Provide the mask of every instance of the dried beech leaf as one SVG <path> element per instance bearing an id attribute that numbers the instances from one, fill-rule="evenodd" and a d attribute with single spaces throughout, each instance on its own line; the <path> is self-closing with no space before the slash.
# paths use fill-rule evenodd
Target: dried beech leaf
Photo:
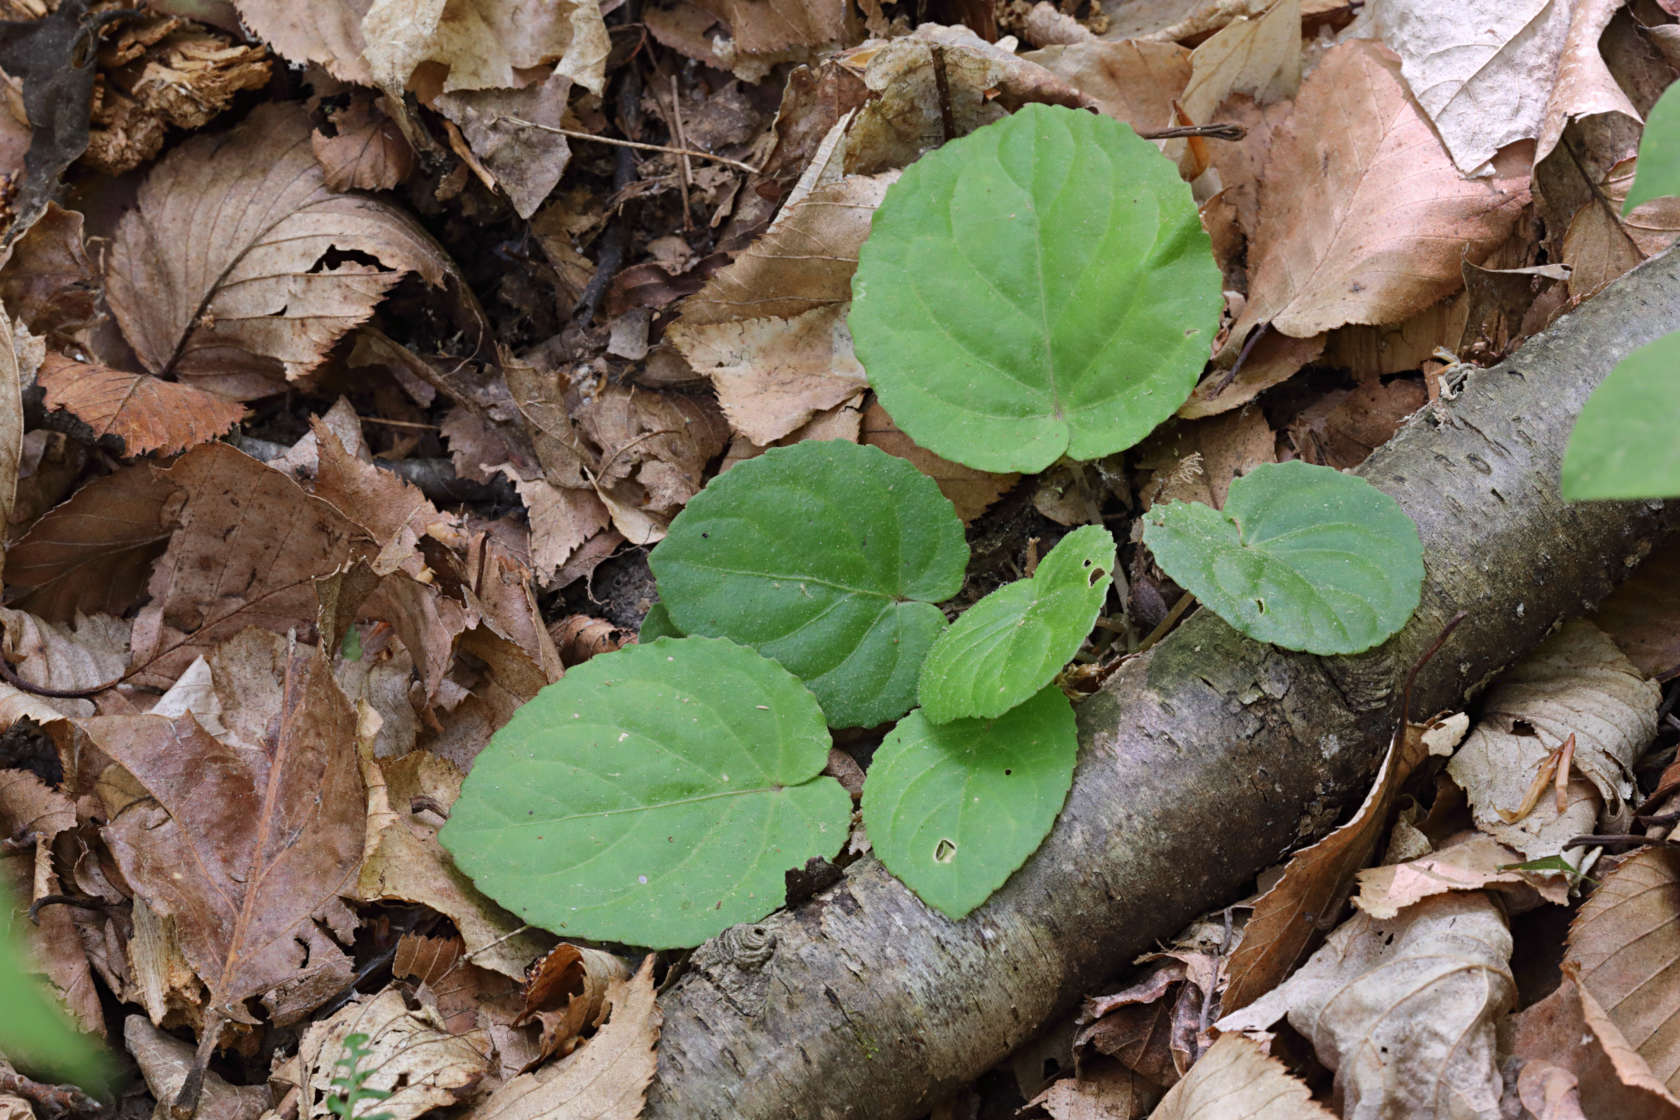
<path id="1" fill-rule="evenodd" d="M 523 86 L 520 71 L 553 64 L 554 72 L 600 95 L 604 90 L 604 69 L 610 45 L 599 5 L 591 0 L 461 0 L 446 4 L 415 4 L 408 0 L 372 0 L 360 25 L 365 38 L 364 53 L 376 83 L 397 94 L 419 66 L 429 63 L 447 68 L 442 92 Z M 352 0 L 359 7 L 367 0 Z"/>
<path id="2" fill-rule="evenodd" d="M 1504 168 L 1491 179 L 1463 179 L 1401 79 L 1394 58 L 1377 43 L 1355 39 L 1332 48 L 1302 85 L 1292 116 L 1274 141 L 1262 192 L 1259 226 L 1250 254 L 1252 273 L 1248 304 L 1231 329 L 1232 344 L 1240 344 L 1251 328 L 1269 320 L 1283 334 L 1302 338 L 1348 323 L 1395 323 L 1450 294 L 1462 284 L 1461 263 L 1467 257 L 1476 261 L 1506 237 L 1528 198 L 1528 164 Z"/>
<path id="3" fill-rule="evenodd" d="M 1126 1067 L 1093 1069 L 1088 1063 L 1075 1077 L 1057 1080 L 1029 1102 L 1029 1107 L 1040 1107 L 1054 1120 L 1138 1120 L 1149 1115 L 1162 1095 L 1161 1087 Z"/>
<path id="4" fill-rule="evenodd" d="M 96 438 L 112 435 L 121 442 L 125 456 L 137 456 L 156 451 L 168 456 L 219 437 L 246 415 L 245 407 L 218 394 L 144 374 L 126 372 L 99 365 L 79 362 L 49 351 L 37 377 L 45 391 L 45 406 L 69 411 L 91 427 Z"/>
<path id="5" fill-rule="evenodd" d="M 1315 1102 L 1307 1085 L 1289 1073 L 1283 1063 L 1265 1053 L 1257 1043 L 1241 1035 L 1227 1035 L 1219 1038 L 1162 1100 L 1150 1117 L 1154 1120 L 1211 1120 L 1215 1115 L 1223 1120 L 1333 1120 L 1335 1115 Z"/>
<path id="6" fill-rule="evenodd" d="M 1492 1120 L 1500 1116 L 1501 1078 L 1497 1065 L 1495 1024 L 1515 1003 L 1516 987 L 1510 971 L 1511 937 L 1502 909 L 1484 893 L 1442 895 L 1420 902 L 1390 922 L 1378 922 L 1361 913 L 1343 924 L 1294 976 L 1264 997 L 1215 1024 L 1221 1031 L 1261 1031 L 1284 1017 L 1311 1042 L 1320 1061 L 1335 1072 L 1336 1093 L 1346 1115 L 1359 1116 L 1390 1110 L 1393 1115 L 1476 1117 Z"/>
<path id="7" fill-rule="evenodd" d="M 214 738 L 190 713 L 171 719 L 155 715 L 94 717 L 81 725 L 93 741 L 138 782 L 145 795 L 107 805 L 106 840 L 127 881 L 159 912 L 173 919 L 184 953 L 211 990 L 214 1013 L 249 1022 L 243 1000 L 262 994 L 279 1020 L 296 1019 L 330 996 L 349 976 L 349 962 L 333 939 L 348 941 L 356 920 L 339 896 L 350 892 L 363 847 L 366 805 L 356 759 L 356 715 L 333 682 L 330 665 L 318 651 L 296 652 L 278 635 L 249 631 L 210 654 L 211 673 L 223 702 L 226 738 Z M 117 786 L 105 785 L 101 792 L 119 797 Z"/>
<path id="8" fill-rule="evenodd" d="M 1537 1068 L 1542 1075 L 1561 1069 L 1574 1077 L 1587 1117 L 1614 1117 L 1618 1120 L 1680 1120 L 1680 1101 L 1670 1095 L 1637 1052 L 1624 1039 L 1589 994 L 1584 996 L 1574 979 L 1566 973 L 1553 993 L 1528 1007 L 1512 1019 L 1511 1050 L 1524 1064 L 1522 1073 Z M 1577 1120 L 1566 1111 L 1558 1114 L 1556 1120 Z M 1542 1112 L 1535 1115 L 1543 1120 L 1554 1120 L 1554 1115 Z"/>
<path id="9" fill-rule="evenodd" d="M 90 690 L 120 679 L 127 665 L 130 623 L 109 615 L 77 616 L 74 625 L 49 622 L 15 609 L 0 608 L 0 622 L 4 622 L 4 652 L 16 675 L 31 684 L 54 690 Z M 92 715 L 94 705 L 87 699 L 42 697 L 48 704 L 72 715 Z"/>
<path id="10" fill-rule="evenodd" d="M 538 1023 L 542 1029 L 538 1049 L 544 1057 L 569 1054 L 580 1044 L 584 1029 L 600 1025 L 608 1010 L 606 998 L 612 982 L 629 980 L 630 971 L 622 959 L 602 950 L 561 943 L 531 968 L 527 979 L 523 1009 L 515 1024 Z"/>
<path id="11" fill-rule="evenodd" d="M 119 222 L 107 271 L 107 298 L 125 336 L 149 372 L 199 378 L 238 398 L 258 395 L 313 370 L 339 336 L 366 319 L 382 297 L 407 272 L 417 272 L 432 286 L 441 286 L 454 270 L 441 248 L 400 210 L 368 197 L 331 192 L 312 151 L 308 121 L 293 105 L 264 105 L 228 134 L 191 138 L 153 168 L 138 192 L 138 205 Z"/>
<path id="12" fill-rule="evenodd" d="M 482 1029 L 452 1035 L 434 1010 L 410 1010 L 401 991 L 389 987 L 372 997 L 356 999 L 327 1019 L 311 1023 L 299 1044 L 298 1056 L 305 1071 L 303 1081 L 310 1100 L 329 1099 L 336 1091 L 333 1080 L 344 1075 L 345 1038 L 353 1032 L 367 1036 L 367 1051 L 359 1070 L 366 1071 L 365 1087 L 385 1094 L 376 1110 L 394 1120 L 411 1120 L 430 1110 L 458 1104 L 484 1076 L 492 1041 Z"/>

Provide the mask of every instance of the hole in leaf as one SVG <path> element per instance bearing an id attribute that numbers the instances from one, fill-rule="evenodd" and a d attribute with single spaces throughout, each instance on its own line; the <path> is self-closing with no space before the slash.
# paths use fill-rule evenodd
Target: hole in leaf
<path id="1" fill-rule="evenodd" d="M 949 863 L 953 860 L 957 850 L 955 844 L 948 839 L 942 838 L 936 845 L 934 856 L 936 862 Z"/>
<path id="2" fill-rule="evenodd" d="M 1511 734 L 1526 737 L 1537 737 L 1538 733 L 1532 723 L 1522 719 L 1514 719 L 1511 724 Z"/>
<path id="3" fill-rule="evenodd" d="M 1101 568 L 1095 568 L 1089 573 L 1088 582 L 1088 586 L 1095 586 L 1105 576 L 1106 572 Z"/>
<path id="4" fill-rule="evenodd" d="M 1254 599 L 1255 605 L 1259 612 L 1263 614 L 1266 612 L 1266 605 L 1263 599 Z"/>

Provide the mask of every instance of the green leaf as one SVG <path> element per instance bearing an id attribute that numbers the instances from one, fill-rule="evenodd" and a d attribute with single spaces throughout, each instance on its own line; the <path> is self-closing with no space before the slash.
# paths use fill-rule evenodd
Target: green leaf
<path id="1" fill-rule="evenodd" d="M 26 969 L 23 949 L 13 930 L 14 914 L 11 892 L 0 891 L 0 1010 L 0 1052 L 23 1071 L 72 1081 L 92 1093 L 100 1093 L 110 1087 L 114 1068 L 99 1047 L 69 1024 L 45 989 Z"/>
<path id="2" fill-rule="evenodd" d="M 1176 501 L 1153 506 L 1145 515 L 1144 539 L 1165 573 L 1242 633 L 1277 646 L 1325 655 L 1361 652 L 1380 644 L 1404 625 L 1418 605 L 1423 574 L 1422 550 L 1416 527 L 1397 502 L 1360 478 L 1325 467 L 1294 461 L 1260 466 L 1231 485 L 1223 514 L 1204 505 Z"/>
<path id="3" fill-rule="evenodd" d="M 1624 201 L 1622 211 L 1625 216 L 1643 202 L 1660 197 L 1680 195 L 1680 85 L 1670 85 L 1659 98 L 1648 115 L 1638 149 L 1634 182 Z"/>
<path id="4" fill-rule="evenodd" d="M 1063 455 L 1089 460 L 1128 448 L 1171 415 L 1189 395 L 1207 360 L 1222 306 L 1221 277 L 1189 187 L 1155 147 L 1112 118 L 1035 103 L 922 157 L 887 191 L 859 257 L 849 321 L 856 352 L 888 413 L 914 442 L 948 459 L 989 471 L 1038 472 Z"/>
<path id="5" fill-rule="evenodd" d="M 967 914 L 997 890 L 1039 845 L 1050 830 L 1070 788 L 1079 744 L 1072 705 L 1053 685 L 995 720 L 962 720 L 934 725 L 918 710 L 901 721 L 877 750 L 867 774 L 862 797 L 863 817 L 873 851 L 884 865 L 929 904 L 955 920 Z"/>
<path id="6" fill-rule="evenodd" d="M 1116 549 L 1112 535 L 1102 526 L 1085 526 L 1066 535 L 1040 562 L 1033 576 L 1001 587 L 975 604 L 935 640 L 922 669 L 918 691 L 923 715 L 937 724 L 960 718 L 998 716 L 1038 693 L 1077 652 L 1098 616 L 1112 580 Z"/>
<path id="7" fill-rule="evenodd" d="M 689 637 L 626 647 L 575 667 L 520 708 L 476 759 L 440 839 L 485 894 L 530 922 L 565 937 L 616 941 L 659 948 L 693 946 L 733 924 L 758 920 L 784 901 L 784 870 L 836 853 L 848 834 L 850 798 L 834 779 L 820 776 L 831 744 L 817 703 L 799 681 L 774 663 L 729 641 Z"/>
<path id="8" fill-rule="evenodd" d="M 656 602 L 645 615 L 638 634 L 638 641 L 643 644 L 647 644 L 661 637 L 682 637 L 682 633 L 671 620 L 663 602 Z"/>
<path id="9" fill-rule="evenodd" d="M 1680 333 L 1673 333 L 1639 348 L 1618 363 L 1585 403 L 1568 442 L 1561 470 L 1561 492 L 1567 500 L 1659 498 L 1680 495 L 1680 444 L 1674 437 L 1680 386 Z"/>
<path id="10" fill-rule="evenodd" d="M 716 478 L 682 510 L 649 560 L 671 620 L 685 633 L 731 638 L 770 657 L 807 682 L 834 726 L 870 726 L 899 717 L 912 706 L 922 659 L 946 619 L 934 604 L 959 592 L 969 554 L 960 520 L 934 481 L 900 458 L 849 442 L 804 442 L 767 451 Z"/>

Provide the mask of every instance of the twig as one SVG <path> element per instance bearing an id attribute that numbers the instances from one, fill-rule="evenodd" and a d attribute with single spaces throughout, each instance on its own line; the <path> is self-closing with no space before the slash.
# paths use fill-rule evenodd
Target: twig
<path id="1" fill-rule="evenodd" d="M 691 215 L 690 186 L 692 171 L 689 154 L 683 149 L 680 159 L 680 177 L 679 181 L 685 232 L 692 229 Z M 677 75 L 673 74 L 671 80 L 672 125 L 678 145 L 685 149 L 687 144 L 680 109 L 680 89 Z"/>
<path id="2" fill-rule="evenodd" d="M 1166 615 L 1145 638 L 1135 653 L 1140 654 L 1149 649 L 1166 635 L 1177 621 L 1195 601 L 1195 595 L 1185 591 Z"/>
<path id="3" fill-rule="evenodd" d="M 1212 123 L 1200 125 L 1176 126 L 1158 130 L 1137 132 L 1138 137 L 1146 140 L 1203 137 L 1233 141 L 1239 141 L 1246 137 L 1246 127 L 1235 123 Z"/>
<path id="4" fill-rule="evenodd" d="M 586 140 L 627 148 L 704 159 L 723 164 L 756 175 L 760 169 L 744 162 L 696 149 L 682 148 L 604 136 L 561 127 L 542 124 L 512 115 L 502 115 L 500 119 L 540 130 L 564 135 L 570 138 Z"/>

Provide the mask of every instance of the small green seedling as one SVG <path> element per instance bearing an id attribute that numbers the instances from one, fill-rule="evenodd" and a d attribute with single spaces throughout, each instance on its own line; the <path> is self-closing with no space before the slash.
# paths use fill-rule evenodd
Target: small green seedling
<path id="1" fill-rule="evenodd" d="M 341 1120 L 393 1120 L 393 1114 L 388 1112 L 356 1114 L 357 1106 L 364 1101 L 384 1101 L 392 1096 L 391 1091 L 366 1087 L 365 1082 L 373 1073 L 373 1069 L 362 1069 L 361 1064 L 370 1053 L 369 1035 L 359 1032 L 346 1035 L 343 1041 L 343 1055 L 333 1063 L 341 1072 L 330 1080 L 335 1092 L 328 1097 L 325 1103 L 329 1111 Z"/>
<path id="2" fill-rule="evenodd" d="M 95 1094 L 104 1092 L 110 1085 L 114 1067 L 98 1046 L 70 1025 L 43 986 L 27 971 L 21 939 L 15 936 L 13 901 L 9 892 L 0 891 L 0 1010 L 0 1053 L 23 1071 L 39 1076 L 68 1080 Z"/>
<path id="3" fill-rule="evenodd" d="M 719 475 L 681 511 L 649 558 L 662 602 L 644 621 L 641 645 L 592 658 L 525 704 L 477 758 L 441 840 L 485 892 L 529 921 L 565 936 L 660 947 L 691 946 L 735 923 L 757 920 L 783 901 L 784 870 L 836 852 L 847 836 L 851 802 L 825 769 L 832 727 L 872 726 L 904 716 L 876 752 L 865 781 L 862 811 L 874 852 L 929 905 L 958 920 L 998 889 L 1048 835 L 1070 787 L 1079 744 L 1071 704 L 1050 681 L 1087 639 L 1111 585 L 1117 547 L 1105 527 L 1070 532 L 1028 577 L 988 595 L 948 628 L 939 603 L 960 591 L 969 555 L 960 520 L 930 477 L 878 450 L 842 442 L 807 442 L 770 450 Z M 888 191 L 859 260 L 850 326 L 880 400 L 915 442 L 954 461 L 989 470 L 1038 471 L 1064 455 L 1087 459 L 1129 448 L 1177 410 L 1203 370 L 1221 305 L 1220 278 L 1189 189 L 1154 148 L 1111 119 L 1031 105 L 922 158 Z M 1147 538 L 1167 572 L 1228 619 L 1264 641 L 1334 653 L 1369 648 L 1397 629 L 1416 606 L 1422 570 L 1416 530 L 1394 502 L 1355 478 L 1293 462 L 1233 483 L 1227 512 L 1169 506 L 1151 512 Z"/>
<path id="4" fill-rule="evenodd" d="M 1278 646 L 1322 655 L 1359 653 L 1374 647 L 1402 628 L 1418 606 L 1423 575 L 1422 546 L 1415 526 L 1397 502 L 1362 479 L 1325 467 L 1295 461 L 1263 465 L 1231 484 L 1223 512 L 1192 502 L 1159 503 L 1145 514 L 1144 540 L 1165 573 L 1241 632 Z"/>

